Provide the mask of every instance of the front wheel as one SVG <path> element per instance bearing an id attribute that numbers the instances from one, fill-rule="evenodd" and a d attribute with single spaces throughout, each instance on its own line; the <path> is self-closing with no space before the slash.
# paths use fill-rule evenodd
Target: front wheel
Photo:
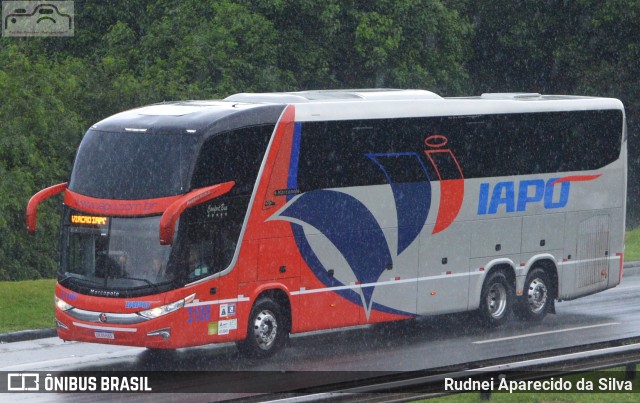
<path id="1" fill-rule="evenodd" d="M 480 315 L 489 326 L 499 326 L 507 322 L 511 318 L 514 295 L 513 288 L 511 283 L 502 271 L 494 271 L 486 279 L 481 292 L 480 311 Z"/>
<path id="2" fill-rule="evenodd" d="M 267 297 L 263 297 L 256 302 L 251 311 L 246 339 L 236 344 L 240 353 L 246 356 L 258 358 L 264 358 L 272 355 L 284 346 L 289 332 L 286 318 L 281 307 L 271 299 Z"/>
<path id="3" fill-rule="evenodd" d="M 518 316 L 522 319 L 532 321 L 540 321 L 545 317 L 549 310 L 553 301 L 550 291 L 551 283 L 548 275 L 542 268 L 533 268 L 526 277 L 523 295 L 518 302 L 517 309 Z"/>

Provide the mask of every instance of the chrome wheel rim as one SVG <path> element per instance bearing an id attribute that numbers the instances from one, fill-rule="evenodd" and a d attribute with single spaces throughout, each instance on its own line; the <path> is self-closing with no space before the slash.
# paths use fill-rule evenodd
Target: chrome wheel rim
<path id="1" fill-rule="evenodd" d="M 254 335 L 258 346 L 263 350 L 269 350 L 274 344 L 277 334 L 278 325 L 274 314 L 268 310 L 262 310 L 256 317 L 254 323 Z"/>
<path id="2" fill-rule="evenodd" d="M 495 283 L 491 285 L 491 286 L 487 295 L 486 300 L 487 305 L 490 316 L 495 319 L 500 319 L 504 314 L 506 310 L 507 306 L 507 293 L 506 289 L 504 285 L 500 283 Z"/>
<path id="3" fill-rule="evenodd" d="M 532 313 L 539 313 L 544 310 L 546 305 L 547 299 L 548 294 L 546 286 L 542 280 L 538 278 L 532 280 L 527 291 L 527 296 L 530 309 Z"/>

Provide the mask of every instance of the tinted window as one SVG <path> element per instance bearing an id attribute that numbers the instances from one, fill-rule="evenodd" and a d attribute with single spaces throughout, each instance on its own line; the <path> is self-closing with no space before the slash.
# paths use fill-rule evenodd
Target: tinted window
<path id="1" fill-rule="evenodd" d="M 598 169 L 616 160 L 620 153 L 622 133 L 622 112 L 617 110 L 606 111 L 585 111 L 499 115 L 492 115 L 470 118 L 459 119 L 452 122 L 442 121 L 441 131 L 451 133 L 449 145 L 456 156 L 467 178 L 534 174 L 589 170 Z"/>
<path id="2" fill-rule="evenodd" d="M 175 269 L 168 264 L 172 247 L 159 245 L 158 234 L 160 216 L 127 218 L 109 217 L 97 217 L 65 208 L 62 232 L 62 246 L 61 263 L 58 271 L 59 281 L 68 287 L 82 293 L 89 293 L 89 289 L 99 289 L 103 291 L 118 291 L 120 296 L 137 296 L 161 292 L 176 287 L 170 283 L 175 279 Z"/>
<path id="3" fill-rule="evenodd" d="M 298 187 L 302 191 L 324 188 L 373 185 L 389 183 L 387 176 L 394 172 L 393 182 L 423 181 L 426 173 L 431 180 L 519 175 L 590 170 L 601 168 L 618 158 L 621 146 L 622 112 L 617 110 L 489 115 L 355 121 L 309 122 L 303 124 L 298 179 Z M 406 166 L 402 168 L 406 161 L 420 161 Z M 379 163 L 382 157 L 385 164 Z"/>
<path id="4" fill-rule="evenodd" d="M 269 139 L 274 129 L 274 125 L 267 125 L 240 129 L 229 132 L 218 134 L 206 141 L 202 147 L 197 162 L 192 182 L 192 189 L 199 188 L 229 181 L 237 182 L 229 194 L 250 194 L 255 184 L 260 166 L 266 150 Z"/>
<path id="5" fill-rule="evenodd" d="M 249 196 L 242 196 L 230 197 L 225 195 L 210 202 L 188 209 L 181 218 L 180 231 L 179 237 L 180 241 L 178 256 L 179 278 L 186 278 L 187 282 L 200 277 L 205 277 L 225 269 L 228 267 L 235 251 L 248 205 Z"/>
<path id="6" fill-rule="evenodd" d="M 188 188 L 188 175 L 196 144 L 195 137 L 180 133 L 160 134 L 128 132 L 121 133 L 89 130 L 83 139 L 77 154 L 69 185 L 70 190 L 85 195 L 99 198 L 120 199 L 146 199 L 169 196 L 185 193 Z"/>
<path id="7" fill-rule="evenodd" d="M 274 125 L 267 125 L 244 128 L 218 134 L 206 140 L 200 151 L 191 185 L 193 189 L 230 181 L 237 182 L 230 192 L 207 203 L 189 209 L 181 216 L 179 259 L 182 270 L 179 276 L 188 282 L 211 275 L 227 268 L 234 254 L 248 206 L 250 198 Z"/>

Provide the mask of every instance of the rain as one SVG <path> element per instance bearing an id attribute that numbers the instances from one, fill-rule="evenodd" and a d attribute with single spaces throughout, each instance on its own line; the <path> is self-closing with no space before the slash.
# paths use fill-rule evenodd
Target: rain
<path id="1" fill-rule="evenodd" d="M 447 376 L 453 373 L 638 343 L 637 289 L 640 285 L 640 221 L 638 172 L 640 5 L 597 2 L 426 0 L 352 2 L 268 0 L 178 1 L 77 1 L 2 2 L 3 24 L 0 42 L 0 346 L 2 373 L 38 373 L 44 387 L 49 371 L 62 382 L 55 392 L 71 391 L 65 371 L 82 378 L 82 391 L 91 391 L 86 377 L 113 374 L 120 380 L 109 392 L 130 392 L 121 379 L 148 374 L 154 392 L 171 393 L 161 400 L 226 400 L 265 394 L 264 401 L 291 392 L 308 394 L 415 378 L 416 373 Z M 0 391 L 24 398 L 9 378 L 0 380 Z"/>

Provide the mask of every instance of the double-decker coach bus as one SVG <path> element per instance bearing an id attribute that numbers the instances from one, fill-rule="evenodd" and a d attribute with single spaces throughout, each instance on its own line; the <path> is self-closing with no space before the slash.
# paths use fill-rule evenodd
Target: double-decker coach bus
<path id="1" fill-rule="evenodd" d="M 514 315 L 534 322 L 555 311 L 555 301 L 572 299 L 617 286 L 622 276 L 625 215 L 627 143 L 623 105 L 617 99 L 513 93 L 447 99 L 423 90 L 336 90 L 232 95 L 224 100 L 163 103 L 123 112 L 93 125 L 82 139 L 69 181 L 40 191 L 27 206 L 27 228 L 35 232 L 37 205 L 50 196 L 64 192 L 58 279 L 55 294 L 57 332 L 61 339 L 165 349 L 235 341 L 242 352 L 254 356 L 268 356 L 283 346 L 288 334 L 474 310 L 491 325 L 500 325 Z"/>

